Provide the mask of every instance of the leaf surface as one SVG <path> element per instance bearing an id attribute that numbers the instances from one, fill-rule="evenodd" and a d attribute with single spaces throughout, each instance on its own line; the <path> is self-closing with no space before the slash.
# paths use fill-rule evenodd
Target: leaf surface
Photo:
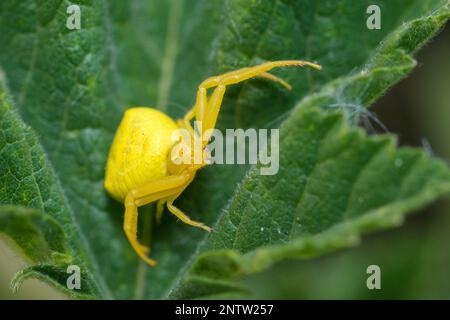
<path id="1" fill-rule="evenodd" d="M 415 66 L 412 54 L 441 28 L 450 15 L 446 1 L 377 1 L 383 12 L 382 30 L 368 31 L 366 25 L 366 9 L 373 1 L 263 1 L 81 1 L 82 30 L 73 32 L 65 28 L 67 3 L 63 1 L 29 1 L 3 0 L 0 4 L 0 62 L 4 87 L 1 100 L 0 171 L 0 204 L 32 207 L 63 231 L 68 246 L 61 251 L 65 259 L 48 261 L 48 249 L 32 257 L 35 262 L 46 261 L 45 267 L 36 266 L 22 272 L 17 279 L 31 275 L 65 287 L 63 268 L 70 258 L 83 269 L 84 296 L 100 298 L 138 298 L 197 297 L 237 290 L 233 277 L 258 271 L 281 259 L 316 255 L 354 243 L 361 233 L 398 223 L 404 214 L 424 205 L 448 191 L 448 168 L 417 150 L 396 149 L 392 137 L 368 137 L 353 127 L 369 105 Z M 286 69 L 274 71 L 293 85 L 292 93 L 264 80 L 252 80 L 228 90 L 218 128 L 278 127 L 282 120 L 280 172 L 274 177 L 261 177 L 254 168 L 243 178 L 248 168 L 243 166 L 213 166 L 202 171 L 176 204 L 193 218 L 217 227 L 211 236 L 174 221 L 167 213 L 162 224 L 151 232 L 153 255 L 159 262 L 158 268 L 150 269 L 139 261 L 122 233 L 123 207 L 107 196 L 103 187 L 104 166 L 115 130 L 125 109 L 137 105 L 155 106 L 174 117 L 181 116 L 193 103 L 197 86 L 207 76 L 269 60 L 299 58 L 321 62 L 324 71 Z M 34 224 L 40 243 L 45 244 L 45 232 Z M 143 236 L 150 238 L 150 224 L 145 222 Z M 12 240 L 21 243 L 13 233 Z"/>

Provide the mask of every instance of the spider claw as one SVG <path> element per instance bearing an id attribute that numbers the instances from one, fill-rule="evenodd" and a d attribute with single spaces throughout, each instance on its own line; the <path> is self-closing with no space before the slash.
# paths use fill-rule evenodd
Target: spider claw
<path id="1" fill-rule="evenodd" d="M 212 228 L 202 224 L 200 227 L 204 230 L 208 232 L 212 232 L 214 230 Z"/>

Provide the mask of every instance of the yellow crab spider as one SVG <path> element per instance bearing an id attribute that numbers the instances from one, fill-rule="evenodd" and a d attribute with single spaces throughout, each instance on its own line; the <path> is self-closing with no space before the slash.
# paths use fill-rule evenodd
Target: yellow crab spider
<path id="1" fill-rule="evenodd" d="M 199 85 L 195 104 L 182 119 L 175 121 L 163 113 L 155 109 L 144 107 L 131 108 L 127 110 L 117 130 L 108 158 L 104 185 L 110 195 L 125 205 L 125 213 L 123 227 L 125 233 L 131 245 L 137 254 L 147 263 L 152 266 L 156 265 L 156 261 L 148 257 L 151 249 L 139 243 L 137 235 L 138 207 L 157 201 L 156 215 L 159 220 L 166 204 L 169 211 L 186 224 L 211 232 L 211 228 L 200 222 L 194 221 L 172 204 L 195 177 L 196 171 L 208 164 L 208 159 L 204 158 L 200 163 L 177 163 L 171 154 L 174 144 L 172 137 L 173 131 L 182 128 L 187 130 L 193 136 L 205 137 L 204 133 L 215 127 L 216 122 L 227 85 L 235 84 L 257 76 L 278 82 L 289 89 L 289 85 L 281 79 L 269 73 L 272 68 L 292 66 L 309 66 L 320 70 L 321 66 L 310 62 L 297 60 L 267 62 L 256 66 L 243 68 L 206 79 Z M 194 119 L 202 123 L 201 129 L 194 130 L 190 122 Z M 202 150 L 207 152 L 208 137 L 202 139 Z M 214 88 L 213 93 L 208 97 L 207 92 L 209 88 Z M 191 149 L 192 145 L 186 147 Z"/>

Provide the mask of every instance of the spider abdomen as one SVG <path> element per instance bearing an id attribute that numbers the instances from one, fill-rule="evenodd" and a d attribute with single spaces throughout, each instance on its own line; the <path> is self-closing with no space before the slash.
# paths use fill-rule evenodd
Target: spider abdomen
<path id="1" fill-rule="evenodd" d="M 105 181 L 105 188 L 114 198 L 122 202 L 129 191 L 135 188 L 167 175 L 167 156 L 173 144 L 172 139 L 172 134 L 178 127 L 172 119 L 163 113 L 155 109 L 143 107 L 135 107 L 127 110 L 117 130 L 109 155 L 106 168 Z"/>

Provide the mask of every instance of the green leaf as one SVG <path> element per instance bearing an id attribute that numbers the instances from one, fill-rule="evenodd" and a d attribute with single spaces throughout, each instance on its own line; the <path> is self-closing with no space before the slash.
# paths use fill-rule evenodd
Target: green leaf
<path id="1" fill-rule="evenodd" d="M 94 299 L 98 297 L 98 295 L 92 293 L 95 289 L 90 286 L 92 281 L 89 274 L 85 271 L 81 271 L 80 278 L 81 285 L 80 289 L 69 290 L 66 284 L 69 274 L 66 272 L 68 265 L 42 264 L 37 264 L 24 269 L 17 273 L 12 281 L 11 287 L 14 292 L 18 290 L 23 281 L 29 278 L 33 278 L 38 279 L 54 286 L 71 297 L 81 299 Z"/>
<path id="2" fill-rule="evenodd" d="M 30 128 L 26 127 L 11 108 L 10 104 L 4 94 L 0 92 L 0 118 L 1 122 L 0 149 L 1 168 L 0 179 L 2 203 L 14 204 L 19 206 L 0 206 L 0 235 L 4 235 L 18 247 L 28 261 L 40 264 L 51 264 L 53 268 L 65 268 L 71 264 L 77 264 L 85 273 L 89 270 L 95 270 L 91 265 L 84 247 L 82 237 L 79 232 L 71 211 L 67 206 L 64 194 L 40 146 Z M 90 290 L 81 296 L 99 296 L 98 289 L 91 275 L 87 277 L 83 287 Z M 13 287 L 17 287 L 22 280 L 29 276 L 34 267 L 22 271 Z M 48 279 L 52 284 L 60 282 L 49 275 Z M 69 292 L 73 296 L 80 296 L 78 292 Z M 59 287 L 65 287 L 65 279 Z"/>
<path id="3" fill-rule="evenodd" d="M 214 233 L 202 245 L 199 251 L 204 253 L 199 256 L 172 296 L 174 298 L 185 298 L 217 294 L 217 289 L 213 284 L 215 279 L 223 288 L 223 281 L 264 270 L 273 263 L 288 258 L 309 258 L 344 247 L 358 244 L 360 234 L 401 224 L 404 215 L 429 203 L 437 196 L 450 192 L 450 172 L 444 162 L 431 160 L 421 150 L 408 148 L 395 149 L 395 140 L 388 136 L 367 137 L 360 129 L 350 129 L 344 125 L 341 113 L 323 114 L 320 109 L 299 105 L 297 111 L 283 124 L 280 150 L 285 150 L 280 160 L 280 172 L 273 176 L 260 176 L 258 168 L 252 169 L 237 191 L 229 207 L 222 215 Z M 304 152 L 298 153 L 298 148 Z"/>
<path id="4" fill-rule="evenodd" d="M 67 3 L 59 0 L 43 1 L 2 0 L 0 4 L 0 64 L 8 97 L 1 100 L 0 169 L 0 204 L 19 205 L 37 209 L 40 215 L 51 217 L 63 231 L 68 247 L 62 252 L 82 268 L 84 286 L 80 296 L 102 298 L 126 298 L 197 297 L 237 290 L 234 278 L 261 270 L 275 262 L 290 257 L 310 257 L 354 243 L 361 233 L 398 223 L 404 214 L 428 203 L 448 190 L 448 168 L 416 150 L 397 150 L 391 137 L 368 137 L 349 126 L 365 115 L 364 108 L 409 72 L 416 64 L 410 55 L 438 31 L 450 15 L 445 0 L 351 1 L 194 1 L 78 1 L 82 11 L 82 30 L 70 31 L 65 27 Z M 152 254 L 160 264 L 152 270 L 138 260 L 122 233 L 123 207 L 108 197 L 103 188 L 104 165 L 115 130 L 126 107 L 136 105 L 155 106 L 174 117 L 181 116 L 193 102 L 198 84 L 206 77 L 232 69 L 265 61 L 288 58 L 318 60 L 325 70 L 277 70 L 276 74 L 289 81 L 295 89 L 290 93 L 264 80 L 252 80 L 228 89 L 218 128 L 275 127 L 286 117 L 281 134 L 282 151 L 280 173 L 271 177 L 259 177 L 253 168 L 237 188 L 247 169 L 243 166 L 211 166 L 202 171 L 177 204 L 193 218 L 217 227 L 211 236 L 174 221 L 173 217 L 165 214 L 162 225 L 152 231 Z M 64 268 L 55 263 L 40 263 L 22 272 L 64 287 Z M 382 30 L 369 31 L 366 26 L 366 7 L 376 2 L 383 11 Z M 35 261 L 48 261 L 45 251 Z M 147 222 L 143 234 L 149 238 Z M 288 113 L 301 98 L 294 112 Z"/>
<path id="5" fill-rule="evenodd" d="M 33 262 L 53 262 L 53 256 L 59 253 L 64 254 L 67 250 L 67 245 L 63 230 L 59 224 L 52 218 L 46 214 L 28 208 L 8 206 L 0 206 L 0 232 L 12 239 L 18 245 L 18 249 L 23 251 L 24 255 Z"/>

